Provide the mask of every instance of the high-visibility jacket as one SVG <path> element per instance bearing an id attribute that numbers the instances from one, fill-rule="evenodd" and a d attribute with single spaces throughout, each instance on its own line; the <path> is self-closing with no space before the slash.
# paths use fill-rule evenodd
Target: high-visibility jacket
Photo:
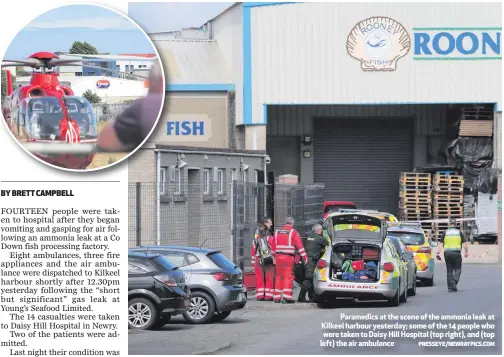
<path id="1" fill-rule="evenodd" d="M 258 261 L 259 263 L 259 255 L 260 253 L 258 249 L 257 251 L 257 239 L 265 232 L 261 232 L 261 230 L 257 228 L 254 235 L 254 239 L 252 243 L 251 252 L 251 263 L 253 268 Z M 275 254 L 275 246 L 274 237 L 268 234 L 268 243 L 271 249 L 271 252 L 274 257 Z"/>
<path id="2" fill-rule="evenodd" d="M 288 225 L 284 225 L 282 228 L 275 231 L 274 239 L 275 245 L 276 255 L 288 255 L 295 256 L 296 248 L 305 263 L 307 262 L 307 256 L 300 237 L 298 232 L 292 226 Z"/>
<path id="3" fill-rule="evenodd" d="M 443 245 L 445 250 L 461 250 L 462 248 L 462 238 L 460 230 L 459 230 L 455 228 L 450 228 L 446 230 L 445 235 L 443 241 Z"/>

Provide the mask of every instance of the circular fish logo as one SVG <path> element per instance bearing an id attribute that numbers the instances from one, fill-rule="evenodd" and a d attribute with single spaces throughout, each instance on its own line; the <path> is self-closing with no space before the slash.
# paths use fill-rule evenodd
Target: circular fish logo
<path id="1" fill-rule="evenodd" d="M 396 70 L 398 60 L 409 53 L 411 46 L 411 39 L 405 28 L 399 22 L 387 17 L 371 17 L 360 22 L 353 28 L 348 37 L 347 42 L 347 51 L 350 56 L 361 62 L 361 67 L 363 71 L 392 71 Z"/>
<path id="2" fill-rule="evenodd" d="M 111 82 L 105 79 L 99 79 L 96 84 L 97 88 L 104 89 L 109 88 Z"/>

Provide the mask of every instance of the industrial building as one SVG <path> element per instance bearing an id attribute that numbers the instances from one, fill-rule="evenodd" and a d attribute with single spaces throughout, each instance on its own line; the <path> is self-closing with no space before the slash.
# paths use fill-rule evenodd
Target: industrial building
<path id="1" fill-rule="evenodd" d="M 459 126 L 461 120 L 483 120 L 492 122 L 490 129 L 477 128 L 467 135 L 490 138 L 493 143 L 493 166 L 501 168 L 502 55 L 501 50 L 501 4 L 449 3 L 236 3 L 200 28 L 152 35 L 170 81 L 167 90 L 168 104 L 148 145 L 130 160 L 130 182 L 154 182 L 169 176 L 159 174 L 167 164 L 176 167 L 183 147 L 197 147 L 200 157 L 184 155 L 187 165 L 182 171 L 185 180 L 189 168 L 199 169 L 212 168 L 241 169 L 235 164 L 225 167 L 220 162 L 230 162 L 225 154 L 207 155 L 207 151 L 245 152 L 268 156 L 267 175 L 262 174 L 250 177 L 276 177 L 286 174 L 297 175 L 302 184 L 320 183 L 325 185 L 324 196 L 326 200 L 354 201 L 358 206 L 393 212 L 397 210 L 398 173 L 425 166 L 442 164 L 447 146 L 462 135 Z M 259 157 L 249 165 L 260 173 L 264 166 Z M 179 147 L 170 151 L 155 150 L 168 145 Z M 160 161 L 156 161 L 156 153 L 162 155 Z M 204 156 L 213 162 L 200 161 Z"/>

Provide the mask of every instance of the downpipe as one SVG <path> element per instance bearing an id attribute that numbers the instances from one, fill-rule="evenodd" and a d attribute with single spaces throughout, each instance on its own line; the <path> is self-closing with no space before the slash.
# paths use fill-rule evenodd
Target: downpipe
<path id="1" fill-rule="evenodd" d="M 161 246 L 161 239 L 160 232 L 161 234 L 160 205 L 161 201 L 160 198 L 161 192 L 160 188 L 161 184 L 161 155 L 159 151 L 155 150 L 156 156 L 156 177 L 157 175 L 156 184 L 156 238 L 156 242 L 157 246 Z"/>

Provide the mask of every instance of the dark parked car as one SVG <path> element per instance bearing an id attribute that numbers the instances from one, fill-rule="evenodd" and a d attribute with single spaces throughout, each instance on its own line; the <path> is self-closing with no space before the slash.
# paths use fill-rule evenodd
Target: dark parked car
<path id="1" fill-rule="evenodd" d="M 128 323 L 130 329 L 136 329 L 143 330 L 161 327 L 168 322 L 172 315 L 177 315 L 185 312 L 189 304 L 190 291 L 185 281 L 184 273 L 164 257 L 158 254 L 133 253 L 129 252 L 128 257 Z"/>
<path id="2" fill-rule="evenodd" d="M 161 254 L 185 273 L 188 285 L 191 291 L 191 305 L 183 315 L 188 323 L 199 324 L 221 321 L 228 317 L 233 310 L 242 309 L 246 304 L 247 299 L 243 282 L 243 274 L 240 268 L 222 254 L 219 250 L 194 247 L 164 246 L 150 246 L 130 249 L 130 251 L 154 253 Z"/>

